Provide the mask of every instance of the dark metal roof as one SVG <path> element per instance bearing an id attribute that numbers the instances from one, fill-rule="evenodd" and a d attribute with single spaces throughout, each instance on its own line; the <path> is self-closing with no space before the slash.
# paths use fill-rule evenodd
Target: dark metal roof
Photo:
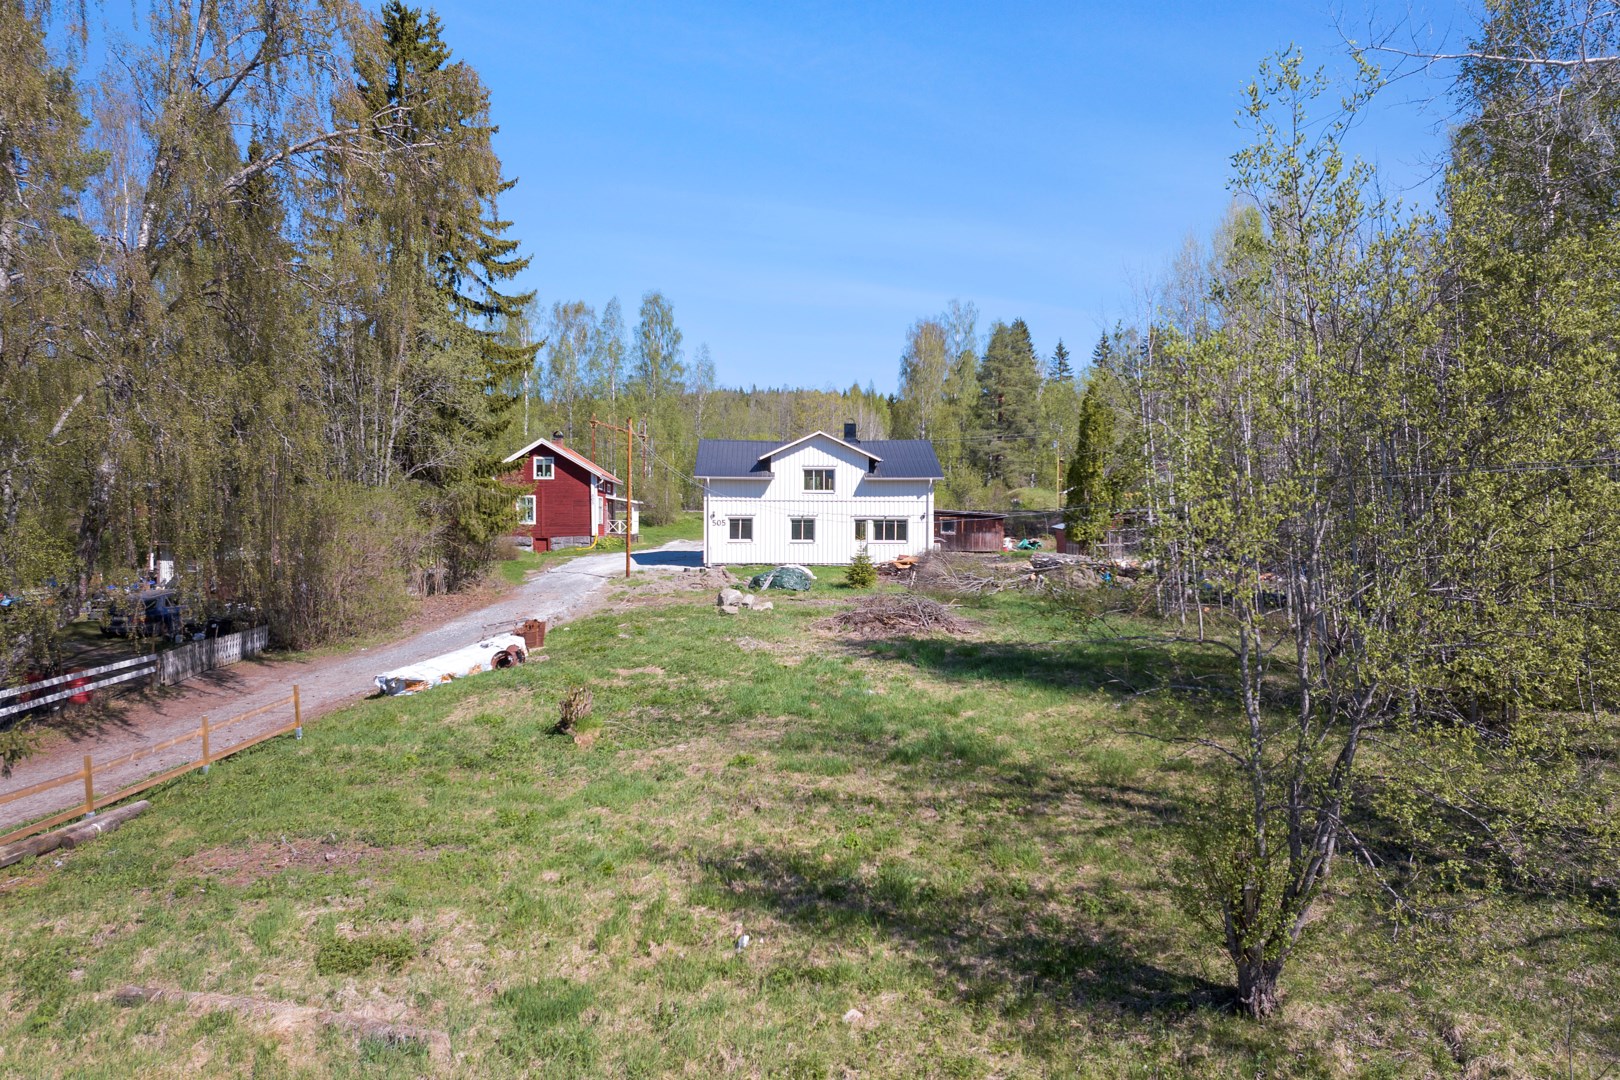
<path id="1" fill-rule="evenodd" d="M 741 440 L 703 439 L 699 441 L 694 474 L 701 478 L 769 478 L 773 474 L 759 458 L 784 444 L 778 440 Z M 929 440 L 861 440 L 851 444 L 882 459 L 867 476 L 878 479 L 940 479 L 944 476 Z"/>
<path id="2" fill-rule="evenodd" d="M 963 518 L 997 520 L 1005 520 L 1009 515 L 1002 513 L 964 510 L 953 510 L 935 509 L 935 518 Z"/>

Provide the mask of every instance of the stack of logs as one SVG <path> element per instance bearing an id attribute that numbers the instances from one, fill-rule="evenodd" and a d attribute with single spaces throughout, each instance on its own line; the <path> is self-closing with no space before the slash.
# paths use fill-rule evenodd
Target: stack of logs
<path id="1" fill-rule="evenodd" d="M 29 856 L 39 856 L 59 848 L 71 850 L 79 845 L 118 828 L 126 821 L 144 812 L 151 804 L 146 800 L 140 800 L 124 806 L 102 812 L 67 827 L 21 840 L 0 848 L 0 867 L 7 867 Z"/>

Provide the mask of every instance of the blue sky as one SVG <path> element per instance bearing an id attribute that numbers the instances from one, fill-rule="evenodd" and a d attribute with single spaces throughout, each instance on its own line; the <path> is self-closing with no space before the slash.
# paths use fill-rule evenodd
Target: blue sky
<path id="1" fill-rule="evenodd" d="M 450 46 L 478 69 L 491 89 L 499 154 L 519 183 L 501 206 L 534 261 L 522 284 L 546 302 L 580 298 L 598 308 L 617 294 L 631 322 L 642 292 L 657 287 L 672 300 L 689 354 L 707 341 L 724 385 L 894 386 L 906 327 L 957 297 L 979 305 L 982 329 L 995 319 L 1025 318 L 1044 353 L 1060 338 L 1083 357 L 1103 328 L 1133 312 L 1133 283 L 1160 271 L 1188 233 L 1206 234 L 1226 207 L 1229 157 L 1245 141 L 1235 115 L 1262 57 L 1295 42 L 1311 61 L 1343 68 L 1334 10 L 1356 28 L 1402 20 L 1408 41 L 1462 40 L 1474 23 L 1468 3 L 1419 1 L 1388 11 L 1314 3 L 1038 4 L 638 4 L 551 2 L 522 6 L 450 0 L 437 4 Z M 1402 84 L 1357 130 L 1358 152 L 1378 163 L 1390 187 L 1422 195 L 1444 138 L 1445 106 L 1406 104 L 1444 89 L 1415 80 Z"/>

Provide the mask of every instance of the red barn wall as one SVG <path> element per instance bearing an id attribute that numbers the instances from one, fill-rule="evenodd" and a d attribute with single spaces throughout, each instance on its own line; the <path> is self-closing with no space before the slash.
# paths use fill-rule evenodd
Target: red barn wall
<path id="1" fill-rule="evenodd" d="M 552 456 L 547 454 L 531 454 L 523 459 L 522 468 L 507 478 L 527 493 L 533 493 L 537 501 L 534 526 L 518 526 L 518 535 L 526 533 L 532 537 L 537 550 L 548 550 L 551 537 L 591 536 L 591 474 L 579 465 L 559 455 L 555 457 L 553 478 L 549 480 L 533 480 L 533 460 L 535 456 Z"/>

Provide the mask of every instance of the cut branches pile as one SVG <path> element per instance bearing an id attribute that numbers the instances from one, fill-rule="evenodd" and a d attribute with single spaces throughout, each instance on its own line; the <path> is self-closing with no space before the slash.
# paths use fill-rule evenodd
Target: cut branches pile
<path id="1" fill-rule="evenodd" d="M 972 632 L 973 624 L 956 616 L 948 606 L 925 596 L 914 594 L 890 594 L 867 598 L 855 607 L 828 620 L 827 626 L 840 632 L 868 637 L 888 637 L 922 633 L 941 633 L 963 635 Z"/>

